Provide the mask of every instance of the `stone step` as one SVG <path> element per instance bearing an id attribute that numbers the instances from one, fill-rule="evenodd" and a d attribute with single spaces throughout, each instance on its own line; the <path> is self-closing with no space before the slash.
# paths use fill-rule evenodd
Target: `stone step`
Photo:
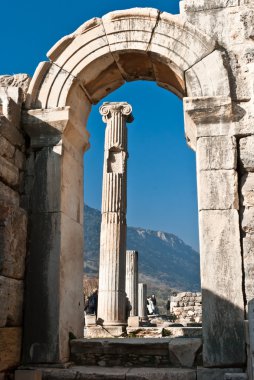
<path id="1" fill-rule="evenodd" d="M 167 336 L 168 337 L 197 337 L 201 338 L 202 336 L 202 327 L 195 327 L 173 326 L 167 326 L 165 327 L 158 328 L 150 327 L 127 327 L 127 333 L 129 337 L 133 336 L 138 337 L 163 337 Z"/>
<path id="2" fill-rule="evenodd" d="M 121 368 L 123 367 L 106 368 L 90 366 L 79 366 L 66 369 L 42 369 L 42 380 L 72 380 L 76 379 L 83 380 L 153 380 L 157 379 L 170 380 L 196 380 L 196 370 L 192 369 L 172 368 Z"/>
<path id="3" fill-rule="evenodd" d="M 92 339 L 77 339 L 71 341 L 71 360 L 78 365 L 108 367 L 117 366 L 126 367 L 179 367 L 192 368 L 198 364 L 201 365 L 200 360 L 202 345 L 202 340 L 199 338 L 185 338 L 159 338 L 158 339 L 148 338 Z"/>
<path id="4" fill-rule="evenodd" d="M 245 373 L 226 373 L 224 376 L 224 380 L 247 380 L 248 378 L 247 374 Z"/>

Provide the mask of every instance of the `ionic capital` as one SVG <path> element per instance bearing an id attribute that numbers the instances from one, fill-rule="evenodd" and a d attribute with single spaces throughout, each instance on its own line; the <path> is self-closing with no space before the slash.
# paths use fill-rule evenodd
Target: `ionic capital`
<path id="1" fill-rule="evenodd" d="M 119 113 L 126 117 L 126 122 L 131 123 L 134 119 L 132 113 L 132 109 L 131 105 L 126 102 L 104 102 L 102 106 L 101 106 L 99 110 L 101 115 L 104 117 L 102 118 L 105 123 L 107 123 L 110 118 L 115 114 Z"/>

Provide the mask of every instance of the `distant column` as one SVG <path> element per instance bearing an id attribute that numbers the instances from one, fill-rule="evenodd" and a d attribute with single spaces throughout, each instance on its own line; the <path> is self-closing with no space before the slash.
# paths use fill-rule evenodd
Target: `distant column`
<path id="1" fill-rule="evenodd" d="M 147 285 L 142 283 L 139 283 L 138 286 L 138 316 L 143 319 L 146 319 L 147 317 Z"/>
<path id="2" fill-rule="evenodd" d="M 138 252 L 136 251 L 128 250 L 130 251 L 126 251 L 126 288 L 125 286 L 127 296 L 129 299 L 132 308 L 130 312 L 130 316 L 138 316 Z"/>
<path id="3" fill-rule="evenodd" d="M 122 102 L 107 103 L 101 105 L 100 112 L 106 125 L 105 138 L 104 163 L 103 176 L 102 205 L 102 216 L 100 242 L 99 294 L 98 303 L 98 319 L 106 326 L 122 326 L 126 325 L 126 306 L 125 285 L 126 251 L 126 210 L 127 180 L 127 132 L 126 123 L 133 120 L 131 107 L 128 103 Z"/>

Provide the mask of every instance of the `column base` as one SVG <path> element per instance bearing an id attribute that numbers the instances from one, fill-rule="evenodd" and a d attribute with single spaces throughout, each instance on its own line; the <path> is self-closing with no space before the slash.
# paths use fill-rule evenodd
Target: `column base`
<path id="1" fill-rule="evenodd" d="M 124 337 L 126 334 L 126 326 L 100 326 L 96 325 L 98 326 L 88 326 L 85 330 L 85 338 L 117 338 Z"/>

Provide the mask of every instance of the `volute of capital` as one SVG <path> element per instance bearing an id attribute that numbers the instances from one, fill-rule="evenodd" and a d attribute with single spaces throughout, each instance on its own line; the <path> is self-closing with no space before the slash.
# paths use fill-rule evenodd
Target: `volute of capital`
<path id="1" fill-rule="evenodd" d="M 104 102 L 102 106 L 101 106 L 99 110 L 101 115 L 103 116 L 102 118 L 105 123 L 111 118 L 114 113 L 120 113 L 124 116 L 126 116 L 126 122 L 131 123 L 134 119 L 132 113 L 132 106 L 126 102 Z"/>

